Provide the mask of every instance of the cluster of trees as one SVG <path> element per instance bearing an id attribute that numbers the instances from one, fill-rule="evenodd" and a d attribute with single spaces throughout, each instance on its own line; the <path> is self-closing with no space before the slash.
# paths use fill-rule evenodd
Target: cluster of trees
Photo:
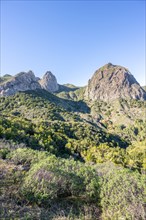
<path id="1" fill-rule="evenodd" d="M 100 144 L 98 147 L 96 146 L 91 147 L 86 153 L 86 161 L 92 161 L 95 163 L 102 163 L 110 161 L 116 164 L 122 165 L 122 166 L 133 170 L 137 170 L 140 172 L 144 172 L 145 168 L 146 169 L 145 150 L 145 142 L 136 142 L 132 145 L 125 149 L 118 147 L 110 147 L 106 144 Z"/>
<path id="2" fill-rule="evenodd" d="M 72 157 L 80 160 L 85 161 L 97 163 L 101 163 L 111 161 L 117 164 L 120 164 L 124 167 L 128 167 L 131 169 L 137 169 L 141 172 L 145 167 L 145 160 L 144 156 L 145 152 L 145 141 L 134 142 L 126 148 L 127 143 L 120 139 L 111 135 L 107 134 L 99 129 L 87 124 L 79 122 L 74 122 L 74 123 L 58 121 L 56 122 L 48 122 L 46 121 L 35 124 L 28 120 L 24 119 L 20 117 L 15 117 L 8 119 L 1 117 L 0 120 L 0 138 L 4 138 L 8 140 L 12 140 L 17 143 L 24 143 L 28 146 L 33 149 L 42 149 L 54 154 L 60 156 L 67 158 Z"/>
<path id="3" fill-rule="evenodd" d="M 143 120 L 137 119 L 139 120 L 135 120 L 135 122 L 131 125 L 126 127 L 124 124 L 120 124 L 120 125 L 114 127 L 114 134 L 115 132 L 118 136 L 119 135 L 125 140 L 129 142 L 138 141 L 144 141 L 145 139 L 145 133 L 146 121 L 144 120 Z"/>

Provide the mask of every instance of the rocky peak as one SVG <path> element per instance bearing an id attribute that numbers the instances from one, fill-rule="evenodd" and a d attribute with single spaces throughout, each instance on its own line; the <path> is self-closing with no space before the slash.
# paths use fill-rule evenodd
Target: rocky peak
<path id="1" fill-rule="evenodd" d="M 109 63 L 107 64 L 96 71 L 91 79 L 89 80 L 88 85 L 85 92 L 85 97 L 89 100 L 101 100 L 108 101 L 113 100 L 119 98 L 126 98 L 124 99 L 130 98 L 134 99 L 145 100 L 146 98 L 146 93 L 136 80 L 132 74 L 131 74 L 127 68 Z"/>
<path id="2" fill-rule="evenodd" d="M 0 96 L 7 96 L 12 95 L 19 91 L 24 91 L 37 89 L 41 88 L 40 84 L 38 83 L 36 78 L 33 72 L 31 71 L 27 72 L 23 72 L 19 73 L 13 77 L 9 80 L 5 82 L 0 85 Z"/>
<path id="3" fill-rule="evenodd" d="M 59 85 L 57 83 L 56 77 L 49 71 L 47 71 L 44 75 L 43 77 L 39 82 L 42 88 L 50 92 L 54 92 L 58 90 L 59 89 Z"/>
<path id="4" fill-rule="evenodd" d="M 31 70 L 27 72 L 21 72 L 14 76 L 13 80 L 21 80 L 19 81 L 24 80 L 26 82 L 36 81 L 36 78 L 33 72 Z"/>
<path id="5" fill-rule="evenodd" d="M 16 92 L 23 91 L 39 89 L 44 89 L 50 92 L 54 92 L 58 90 L 59 88 L 59 84 L 58 86 L 56 78 L 50 71 L 46 72 L 42 79 L 39 78 L 35 76 L 33 72 L 31 70 L 27 72 L 21 72 L 16 75 L 11 77 L 6 77 L 9 79 L 5 81 L 3 80 L 0 81 L 0 96 L 7 96 L 15 94 Z"/>

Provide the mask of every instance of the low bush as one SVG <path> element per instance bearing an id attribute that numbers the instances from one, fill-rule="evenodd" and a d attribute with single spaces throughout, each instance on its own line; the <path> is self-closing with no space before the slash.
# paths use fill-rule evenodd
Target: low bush
<path id="1" fill-rule="evenodd" d="M 48 202 L 53 199 L 60 198 L 72 197 L 73 196 L 77 197 L 81 197 L 88 201 L 97 201 L 99 196 L 99 184 L 98 177 L 96 173 L 93 169 L 86 165 L 76 161 L 72 160 L 68 160 L 57 158 L 54 156 L 50 156 L 36 164 L 33 165 L 25 179 L 22 189 L 23 193 L 29 201 L 36 202 L 39 204 L 44 202 Z"/>
<path id="2" fill-rule="evenodd" d="M 141 175 L 137 172 L 130 171 L 121 167 L 117 167 L 114 165 L 109 165 L 107 164 L 103 166 L 103 163 L 98 172 L 102 176 L 100 186 L 100 193 L 101 205 L 103 214 L 102 215 L 103 219 L 108 220 L 115 220 L 119 219 L 132 220 L 140 220 L 145 219 L 144 204 L 144 193 L 145 187 L 143 177 L 143 175 Z"/>
<path id="3" fill-rule="evenodd" d="M 14 164 L 19 165 L 17 164 L 27 165 L 31 165 L 33 163 L 38 162 L 38 161 L 43 159 L 47 157 L 49 154 L 48 152 L 35 150 L 28 148 L 18 148 L 7 155 L 7 158 L 14 162 Z"/>

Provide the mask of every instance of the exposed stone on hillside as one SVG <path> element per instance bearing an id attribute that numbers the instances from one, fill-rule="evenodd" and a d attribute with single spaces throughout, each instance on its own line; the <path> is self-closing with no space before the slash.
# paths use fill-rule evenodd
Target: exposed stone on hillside
<path id="1" fill-rule="evenodd" d="M 123 67 L 115 65 L 114 65 L 110 63 L 107 64 L 96 71 L 91 79 L 90 81 L 89 79 L 88 85 L 85 92 L 85 98 L 89 100 L 98 100 L 109 101 L 114 100 L 118 98 L 123 98 L 127 99 L 128 98 L 142 100 L 146 100 L 146 93 L 142 87 L 139 84 L 134 77 L 129 71 L 129 70 Z"/>
<path id="2" fill-rule="evenodd" d="M 31 90 L 40 89 L 41 87 L 37 80 L 37 79 L 32 71 L 28 71 L 30 72 L 22 72 L 13 77 L 9 80 L 5 82 L 0 85 L 0 96 L 7 96 L 12 95 L 19 91 L 24 91 Z"/>
<path id="3" fill-rule="evenodd" d="M 54 92 L 58 90 L 59 88 L 58 84 L 57 83 L 56 77 L 49 71 L 48 72 L 47 71 L 43 77 L 39 82 L 42 88 L 50 92 Z"/>

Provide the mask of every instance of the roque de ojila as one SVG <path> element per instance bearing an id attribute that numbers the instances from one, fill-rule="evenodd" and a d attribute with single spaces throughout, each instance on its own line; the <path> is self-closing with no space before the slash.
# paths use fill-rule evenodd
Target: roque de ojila
<path id="1" fill-rule="evenodd" d="M 123 67 L 109 63 L 107 64 L 96 71 L 91 79 L 90 81 L 89 79 L 88 85 L 86 90 L 86 94 L 87 98 L 95 101 L 101 99 L 99 100 L 107 101 L 114 100 L 119 98 L 123 98 L 127 99 L 132 98 L 130 99 L 145 100 L 146 98 L 146 93 L 141 87 L 134 77 L 129 71 L 129 70 Z"/>
<path id="2" fill-rule="evenodd" d="M 70 84 L 60 85 L 55 76 L 49 71 L 42 75 L 42 78 L 37 77 L 32 71 L 19 73 L 14 76 L 8 74 L 0 77 L 0 196 L 0 219 L 5 220 L 13 219 L 48 220 L 145 220 L 145 178 L 146 160 L 145 156 L 146 144 L 146 136 L 145 129 L 146 125 L 145 114 L 145 108 L 146 92 L 136 80 L 127 68 L 109 63 L 97 70 L 88 82 L 84 87 L 80 87 Z"/>

